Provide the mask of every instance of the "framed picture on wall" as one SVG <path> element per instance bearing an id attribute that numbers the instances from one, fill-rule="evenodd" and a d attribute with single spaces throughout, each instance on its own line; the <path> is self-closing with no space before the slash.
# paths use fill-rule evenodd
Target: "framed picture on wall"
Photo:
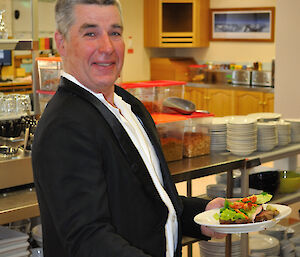
<path id="1" fill-rule="evenodd" d="M 274 42 L 275 9 L 275 7 L 263 7 L 261 8 L 242 8 L 210 9 L 210 41 L 257 41 Z"/>

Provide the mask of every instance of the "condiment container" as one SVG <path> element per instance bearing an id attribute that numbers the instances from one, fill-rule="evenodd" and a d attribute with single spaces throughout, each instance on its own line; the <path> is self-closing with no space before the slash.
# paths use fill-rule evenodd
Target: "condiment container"
<path id="1" fill-rule="evenodd" d="M 45 91 L 56 91 L 59 84 L 60 78 L 62 71 L 62 62 L 60 57 L 41 57 L 36 59 L 38 71 L 39 83 L 39 89 Z"/>
<path id="2" fill-rule="evenodd" d="M 184 94 L 184 87 L 186 82 L 177 81 L 163 80 L 157 80 L 155 81 L 149 81 L 133 83 L 124 83 L 120 85 L 122 87 L 138 98 L 145 106 L 150 113 L 159 113 L 163 111 L 163 102 L 165 98 L 172 97 L 178 97 L 183 98 Z"/>
<path id="3" fill-rule="evenodd" d="M 162 148 L 166 161 L 172 161 L 179 160 L 183 158 L 183 139 L 184 127 L 186 118 L 182 115 L 177 115 L 158 113 L 153 113 L 152 117 L 156 125 L 160 140 Z"/>
<path id="4" fill-rule="evenodd" d="M 190 115 L 186 115 L 187 118 L 185 122 L 184 132 L 183 155 L 185 157 L 193 157 L 198 156 L 205 155 L 210 153 L 210 137 L 209 128 L 211 124 L 212 120 L 213 114 L 199 113 L 195 112 Z"/>

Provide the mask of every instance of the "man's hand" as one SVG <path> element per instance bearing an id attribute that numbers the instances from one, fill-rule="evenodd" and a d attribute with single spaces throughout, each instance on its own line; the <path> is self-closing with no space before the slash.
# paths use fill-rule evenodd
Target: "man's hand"
<path id="1" fill-rule="evenodd" d="M 227 234 L 218 233 L 207 227 L 202 225 L 201 228 L 202 234 L 206 235 L 207 236 L 216 238 L 220 239 L 225 237 Z M 206 207 L 206 211 L 211 209 L 220 208 L 224 206 L 225 200 L 226 199 L 218 197 L 209 202 Z"/>

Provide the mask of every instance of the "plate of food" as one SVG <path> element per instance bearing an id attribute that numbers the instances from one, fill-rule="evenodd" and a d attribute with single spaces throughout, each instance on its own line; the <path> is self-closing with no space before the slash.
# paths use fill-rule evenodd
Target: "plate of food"
<path id="1" fill-rule="evenodd" d="M 277 222 L 286 217 L 291 213 L 291 208 L 287 206 L 278 204 L 266 204 L 272 199 L 272 195 L 265 193 L 234 200 L 225 200 L 224 208 L 213 209 L 200 213 L 194 217 L 194 220 L 197 224 L 206 226 L 219 233 L 225 233 L 229 234 L 240 233 L 245 233 L 259 231 L 269 228 L 275 225 Z"/>

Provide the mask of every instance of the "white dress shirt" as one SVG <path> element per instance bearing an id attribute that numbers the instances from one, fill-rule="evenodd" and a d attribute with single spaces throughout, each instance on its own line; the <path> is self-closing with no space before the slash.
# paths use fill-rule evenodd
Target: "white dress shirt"
<path id="1" fill-rule="evenodd" d="M 121 124 L 129 136 L 135 146 L 136 147 L 146 166 L 154 184 L 162 200 L 168 208 L 168 218 L 165 226 L 166 246 L 166 257 L 173 257 L 177 246 L 178 236 L 178 224 L 175 209 L 170 199 L 163 186 L 163 180 L 158 159 L 153 146 L 146 132 L 136 116 L 131 110 L 131 106 L 124 101 L 123 101 L 121 97 L 114 93 L 114 101 L 115 107 L 108 102 L 104 97 L 102 93 L 95 93 L 83 85 L 70 74 L 63 72 L 62 76 L 75 83 L 95 96 L 112 112 Z"/>

